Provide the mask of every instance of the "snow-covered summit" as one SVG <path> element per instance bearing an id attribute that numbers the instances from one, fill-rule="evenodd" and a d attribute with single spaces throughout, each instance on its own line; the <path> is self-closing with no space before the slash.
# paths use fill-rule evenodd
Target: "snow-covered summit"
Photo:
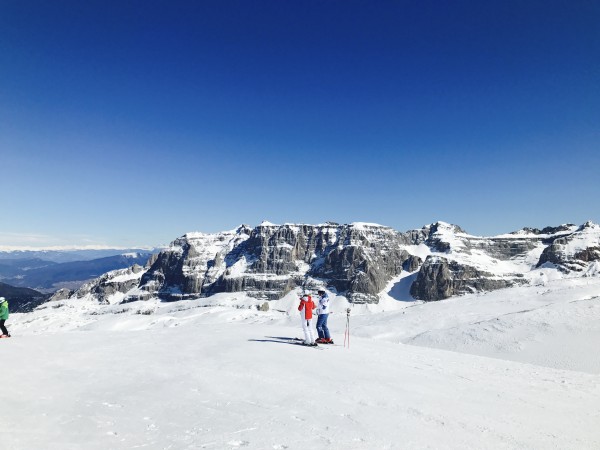
<path id="1" fill-rule="evenodd" d="M 505 234 L 498 235 L 493 237 L 499 238 L 520 237 L 526 238 L 534 236 L 541 237 L 552 237 L 562 233 L 562 234 L 566 234 L 571 233 L 576 231 L 580 228 L 576 225 L 572 224 L 564 224 L 554 227 L 548 227 L 541 229 L 526 227 L 517 231 Z"/>
<path id="2" fill-rule="evenodd" d="M 259 226 L 262 227 L 276 227 L 280 225 L 278 225 L 273 223 L 267 220 L 263 220 L 260 224 Z"/>
<path id="3" fill-rule="evenodd" d="M 349 224 L 350 227 L 361 230 L 365 230 L 381 228 L 391 228 L 377 223 L 359 222 L 354 222 Z"/>

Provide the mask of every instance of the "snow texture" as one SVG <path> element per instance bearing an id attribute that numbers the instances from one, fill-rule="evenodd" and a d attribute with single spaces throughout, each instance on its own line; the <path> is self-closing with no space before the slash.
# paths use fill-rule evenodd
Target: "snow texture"
<path id="1" fill-rule="evenodd" d="M 338 346 L 320 346 L 322 351 L 291 344 L 290 338 L 302 335 L 296 307 L 298 291 L 270 304 L 269 312 L 258 310 L 260 302 L 243 294 L 219 294 L 203 299 L 166 303 L 157 300 L 101 306 L 89 298 L 48 303 L 29 314 L 12 314 L 8 322 L 13 338 L 0 340 L 2 400 L 2 449 L 234 449 L 370 449 L 421 448 L 600 449 L 600 391 L 600 278 L 595 276 L 573 279 L 545 279 L 536 284 L 430 303 L 413 301 L 406 290 L 415 274 L 404 273 L 390 283 L 377 304 L 352 305 L 332 292 L 332 312 L 328 323 Z M 347 307 L 350 307 L 350 348 L 343 346 Z"/>

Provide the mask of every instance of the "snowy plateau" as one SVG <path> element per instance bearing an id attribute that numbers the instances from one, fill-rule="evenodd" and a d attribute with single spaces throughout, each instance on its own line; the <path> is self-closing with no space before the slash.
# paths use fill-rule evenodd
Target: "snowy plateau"
<path id="1" fill-rule="evenodd" d="M 600 227 L 590 222 L 541 230 L 528 229 L 490 238 L 470 236 L 456 226 L 440 223 L 402 234 L 374 224 L 301 226 L 265 224 L 218 234 L 187 233 L 145 265 L 111 272 L 73 292 L 64 293 L 29 313 L 12 314 L 6 323 L 13 337 L 0 340 L 1 369 L 1 449 L 433 449 L 600 449 Z M 333 305 L 328 324 L 336 344 L 305 348 L 290 339 L 303 336 L 297 306 L 300 293 L 325 287 Z"/>

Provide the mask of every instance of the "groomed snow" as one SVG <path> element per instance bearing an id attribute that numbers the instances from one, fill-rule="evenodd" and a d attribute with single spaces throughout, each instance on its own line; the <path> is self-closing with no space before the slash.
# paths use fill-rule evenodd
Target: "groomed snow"
<path id="1" fill-rule="evenodd" d="M 314 349 L 288 344 L 283 338 L 301 336 L 295 292 L 271 304 L 270 312 L 257 311 L 258 302 L 241 294 L 219 294 L 206 299 L 166 303 L 154 300 L 102 307 L 86 300 L 51 302 L 30 314 L 12 314 L 8 322 L 13 338 L 0 340 L 3 365 L 0 378 L 3 389 L 0 416 L 3 449 L 190 449 L 194 448 L 303 449 L 487 448 L 576 449 L 600 449 L 600 356 L 596 348 L 600 338 L 600 277 L 549 280 L 536 286 L 523 287 L 429 303 L 409 301 L 406 290 L 413 274 L 404 274 L 389 284 L 378 305 L 350 305 L 350 348 L 343 347 L 347 301 L 334 295 L 330 326 L 337 345 Z"/>

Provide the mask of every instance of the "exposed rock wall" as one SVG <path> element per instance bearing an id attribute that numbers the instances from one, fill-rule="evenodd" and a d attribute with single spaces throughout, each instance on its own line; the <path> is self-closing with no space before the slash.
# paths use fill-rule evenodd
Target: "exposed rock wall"
<path id="1" fill-rule="evenodd" d="M 450 261 L 444 257 L 434 256 L 428 256 L 411 287 L 410 293 L 414 298 L 429 301 L 435 301 L 445 299 L 455 295 L 481 291 L 490 291 L 513 286 L 517 284 L 521 284 L 527 282 L 518 275 L 514 275 L 514 277 L 500 278 L 491 273 L 480 271 L 473 267 L 461 264 L 456 261 Z"/>
<path id="2" fill-rule="evenodd" d="M 76 291 L 74 295 L 79 298 L 83 297 L 90 294 L 98 298 L 101 303 L 108 303 L 107 299 L 117 293 L 125 293 L 138 286 L 140 282 L 140 277 L 144 270 L 143 266 L 134 265 L 125 269 L 120 269 L 106 273 L 97 279 L 87 283 L 82 286 Z"/>
<path id="3" fill-rule="evenodd" d="M 388 283 L 404 271 L 418 272 L 410 293 L 416 298 L 428 301 L 434 301 L 469 292 L 494 290 L 527 282 L 526 274 L 548 262 L 566 273 L 582 270 L 591 262 L 600 260 L 600 226 L 590 223 L 577 227 L 570 225 L 540 230 L 528 229 L 496 237 L 470 236 L 457 226 L 439 222 L 419 229 L 401 233 L 388 227 L 372 224 L 275 225 L 264 223 L 254 228 L 242 226 L 232 231 L 214 234 L 189 233 L 173 241 L 169 248 L 152 258 L 145 269 L 138 269 L 137 276 L 116 271 L 82 287 L 74 296 L 95 295 L 101 301 L 134 301 L 158 296 L 166 301 L 203 297 L 222 292 L 244 292 L 258 299 L 271 300 L 278 299 L 297 287 L 326 287 L 357 303 L 376 302 Z"/>
<path id="4" fill-rule="evenodd" d="M 541 255 L 537 267 L 550 263 L 556 265 L 558 269 L 564 272 L 574 271 L 579 272 L 583 271 L 586 267 L 587 263 L 600 260 L 600 226 L 589 222 L 587 222 L 575 231 L 557 236 L 553 236 L 547 239 L 548 244 Z"/>
<path id="5" fill-rule="evenodd" d="M 361 294 L 360 301 L 377 301 L 377 295 L 391 278 L 401 273 L 403 263 L 412 256 L 400 247 L 403 241 L 401 234 L 387 227 L 327 224 L 318 226 L 304 225 L 261 225 L 251 230 L 243 226 L 234 232 L 215 235 L 187 235 L 174 241 L 168 250 L 161 252 L 141 280 L 140 289 L 155 292 L 162 298 L 173 300 L 214 294 L 220 292 L 233 292 L 244 291 L 258 298 L 277 299 L 296 287 L 304 285 L 308 279 L 322 279 L 324 284 L 350 295 Z"/>

